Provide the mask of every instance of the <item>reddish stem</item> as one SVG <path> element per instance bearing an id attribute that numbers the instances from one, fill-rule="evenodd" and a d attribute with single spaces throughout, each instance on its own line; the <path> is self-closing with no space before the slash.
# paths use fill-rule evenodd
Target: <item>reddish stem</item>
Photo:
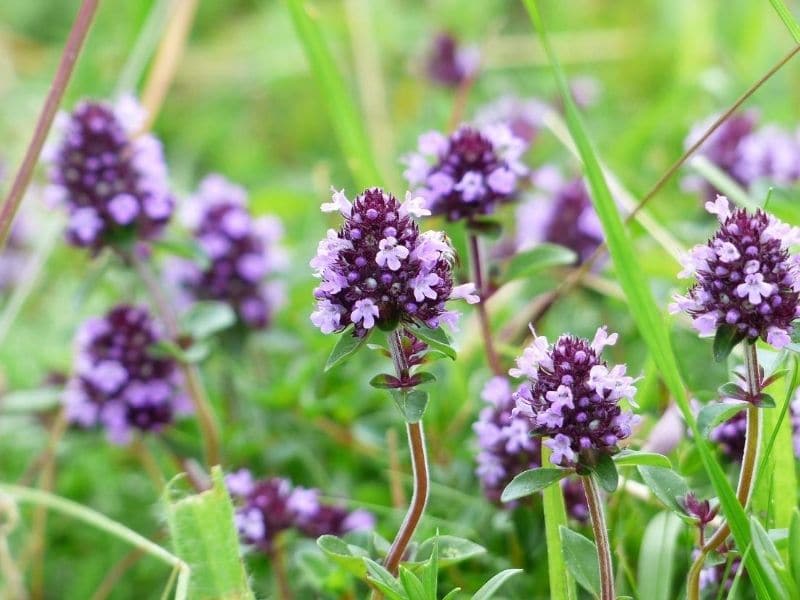
<path id="1" fill-rule="evenodd" d="M 489 317 L 485 302 L 489 296 L 489 292 L 486 288 L 481 258 L 480 243 L 477 235 L 471 232 L 469 237 L 471 260 L 473 271 L 473 275 L 480 301 L 477 305 L 478 314 L 480 325 L 487 361 L 494 375 L 503 375 L 503 370 L 499 357 L 494 346 Z"/>

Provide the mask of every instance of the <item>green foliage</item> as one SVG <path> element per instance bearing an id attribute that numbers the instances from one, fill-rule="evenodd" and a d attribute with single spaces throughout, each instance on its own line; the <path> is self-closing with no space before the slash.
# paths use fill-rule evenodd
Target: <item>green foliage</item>
<path id="1" fill-rule="evenodd" d="M 544 243 L 526 251 L 515 254 L 508 263 L 505 269 L 503 279 L 507 281 L 529 277 L 547 268 L 574 264 L 577 258 L 575 252 L 567 248 L 553 244 Z"/>
<path id="2" fill-rule="evenodd" d="M 683 528 L 681 520 L 672 513 L 660 512 L 652 518 L 645 529 L 639 552 L 637 587 L 639 597 L 654 600 L 670 600 L 675 597 L 673 593 L 673 584 L 679 557 L 679 537 Z"/>
<path id="3" fill-rule="evenodd" d="M 523 472 L 513 478 L 503 491 L 501 498 L 502 502 L 508 502 L 528 496 L 544 489 L 567 476 L 571 474 L 571 470 L 559 468 L 535 468 Z"/>
<path id="4" fill-rule="evenodd" d="M 562 526 L 560 530 L 565 563 L 577 583 L 596 598 L 600 597 L 600 574 L 595 543 L 579 533 Z"/>

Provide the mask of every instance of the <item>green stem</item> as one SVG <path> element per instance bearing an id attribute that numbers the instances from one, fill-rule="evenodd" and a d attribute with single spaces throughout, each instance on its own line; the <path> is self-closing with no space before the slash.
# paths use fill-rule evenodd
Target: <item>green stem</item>
<path id="1" fill-rule="evenodd" d="M 592 476 L 588 475 L 581 478 L 590 514 L 597 552 L 600 572 L 601 600 L 615 600 L 613 569 L 608 532 L 602 506 L 602 502 L 597 485 Z"/>

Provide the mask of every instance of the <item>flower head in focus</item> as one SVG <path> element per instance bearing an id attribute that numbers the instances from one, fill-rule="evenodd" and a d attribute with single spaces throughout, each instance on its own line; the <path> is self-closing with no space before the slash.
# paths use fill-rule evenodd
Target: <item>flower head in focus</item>
<path id="1" fill-rule="evenodd" d="M 777 348 L 782 348 L 790 342 L 792 323 L 800 313 L 800 275 L 798 254 L 790 254 L 790 248 L 800 240 L 800 229 L 787 225 L 758 208 L 753 214 L 744 209 L 731 209 L 726 197 L 718 196 L 715 201 L 706 203 L 706 208 L 719 219 L 720 227 L 708 243 L 695 246 L 683 261 L 685 267 L 679 276 L 694 278 L 696 282 L 685 296 L 676 296 L 671 312 L 684 311 L 692 317 L 694 327 L 704 336 L 714 335 L 721 326 L 733 328 L 738 338 L 753 342 L 759 338 Z"/>
<path id="2" fill-rule="evenodd" d="M 517 191 L 519 178 L 527 173 L 527 169 L 521 162 L 521 158 L 527 147 L 525 142 L 514 135 L 506 124 L 499 123 L 486 126 L 480 129 L 464 125 L 449 136 L 433 131 L 424 134 L 419 138 L 418 151 L 405 156 L 406 169 L 404 175 L 417 194 L 425 198 L 427 208 L 434 214 L 441 214 L 451 221 L 463 219 L 469 220 L 494 212 L 498 203 L 513 200 Z"/>
<path id="3" fill-rule="evenodd" d="M 404 203 L 379 188 L 371 188 L 360 195 L 351 203 L 341 191 L 333 193 L 332 202 L 321 205 L 324 212 L 338 212 L 345 221 L 338 231 L 330 229 L 310 264 L 321 281 L 315 291 L 317 306 L 311 317 L 312 322 L 324 333 L 340 332 L 352 324 L 356 335 L 362 337 L 376 326 L 391 328 L 400 323 L 413 323 L 432 328 L 443 324 L 456 325 L 458 314 L 447 309 L 445 304 L 448 300 L 463 299 L 471 303 L 478 301 L 473 284 L 454 286 L 452 272 L 454 260 L 453 249 L 444 234 L 435 231 L 421 232 L 413 218 L 431 214 L 422 205 L 422 199 L 408 194 Z"/>
<path id="4" fill-rule="evenodd" d="M 615 365 L 611 369 L 601 357 L 604 347 L 615 343 L 618 335 L 610 334 L 603 328 L 598 329 L 593 341 L 568 335 L 560 336 L 552 346 L 543 336 L 534 335 L 534 340 L 517 360 L 517 366 L 510 371 L 511 376 L 528 379 L 514 395 L 516 403 L 515 414 L 527 418 L 532 433 L 547 437 L 543 444 L 550 448 L 552 463 L 564 467 L 575 467 L 585 459 L 592 464 L 597 454 L 613 454 L 619 451 L 618 443 L 631 435 L 633 425 L 638 421 L 631 411 L 620 406 L 620 400 L 625 399 L 634 406 L 635 379 L 626 374 L 626 365 Z"/>
<path id="5" fill-rule="evenodd" d="M 178 367 L 173 359 L 156 357 L 151 354 L 151 346 L 163 338 L 159 329 L 145 308 L 119 304 L 102 317 L 89 319 L 81 327 L 77 335 L 74 374 L 67 384 L 64 397 L 67 418 L 71 423 L 83 427 L 102 426 L 112 442 L 123 444 L 129 441 L 134 430 L 159 432 L 172 423 L 175 417 L 190 412 L 190 404 L 182 389 Z"/>
<path id="6" fill-rule="evenodd" d="M 204 267 L 192 262 L 182 260 L 172 266 L 172 273 L 178 284 L 194 300 L 214 300 L 226 302 L 234 309 L 240 322 L 249 328 L 260 329 L 268 325 L 275 308 L 280 304 L 282 291 L 277 283 L 270 281 L 269 277 L 284 266 L 285 258 L 279 244 L 283 228 L 278 220 L 270 217 L 253 218 L 247 208 L 247 196 L 245 190 L 219 175 L 210 175 L 202 181 L 196 194 L 186 202 L 184 217 L 198 243 L 208 258 L 208 265 Z"/>
<path id="7" fill-rule="evenodd" d="M 98 250 L 105 246 L 128 242 L 133 239 L 148 240 L 157 236 L 172 215 L 174 204 L 167 180 L 167 170 L 159 141 L 152 135 L 139 133 L 143 120 L 142 111 L 131 97 L 125 97 L 114 106 L 102 102 L 82 101 L 70 115 L 60 115 L 56 128 L 61 133 L 59 142 L 48 148 L 51 184 L 48 195 L 64 204 L 69 212 L 67 240 L 74 245 Z"/>

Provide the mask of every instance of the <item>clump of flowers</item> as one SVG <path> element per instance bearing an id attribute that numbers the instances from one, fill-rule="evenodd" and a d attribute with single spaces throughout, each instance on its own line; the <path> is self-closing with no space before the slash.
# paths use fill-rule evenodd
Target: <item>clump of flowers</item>
<path id="1" fill-rule="evenodd" d="M 67 240 L 74 245 L 98 250 L 103 247 L 135 239 L 146 240 L 157 236 L 171 216 L 175 203 L 168 187 L 167 172 L 159 140 L 149 134 L 138 134 L 143 122 L 143 112 L 134 99 L 126 96 L 114 106 L 101 102 L 82 101 L 69 116 L 62 114 L 56 127 L 61 130 L 60 142 L 49 150 L 51 188 L 48 193 L 64 204 L 69 212 Z"/>
<path id="2" fill-rule="evenodd" d="M 509 371 L 513 377 L 525 377 L 528 381 L 515 392 L 516 414 L 526 417 L 534 434 L 547 437 L 543 444 L 551 449 L 551 463 L 564 467 L 575 467 L 581 463 L 594 464 L 599 454 L 613 454 L 619 451 L 619 442 L 630 436 L 636 420 L 632 412 L 620 406 L 620 401 L 625 398 L 632 406 L 636 391 L 634 378 L 626 376 L 626 365 L 616 365 L 610 369 L 601 356 L 604 347 L 615 344 L 617 334 L 608 335 L 606 327 L 598 329 L 592 342 L 569 335 L 562 335 L 551 346 L 545 337 L 534 334 L 534 340 L 516 361 L 517 366 Z"/>
<path id="3" fill-rule="evenodd" d="M 235 520 L 242 544 L 268 553 L 272 550 L 276 536 L 286 530 L 293 529 L 307 536 L 314 538 L 327 534 L 339 536 L 351 531 L 373 529 L 375 524 L 374 516 L 363 510 L 349 511 L 342 507 L 321 502 L 318 490 L 293 486 L 289 480 L 282 478 L 270 478 L 256 481 L 249 470 L 241 469 L 226 477 L 226 485 L 236 505 Z"/>
<path id="4" fill-rule="evenodd" d="M 733 328 L 738 339 L 746 339 L 752 342 L 759 338 L 779 349 L 789 344 L 792 324 L 799 314 L 800 276 L 798 269 L 798 255 L 790 255 L 790 247 L 800 241 L 800 229 L 785 224 L 760 209 L 752 213 L 742 209 L 731 210 L 726 198 L 719 195 L 715 201 L 706 203 L 707 210 L 718 217 L 721 226 L 707 243 L 695 246 L 683 260 L 684 269 L 678 276 L 695 278 L 696 282 L 685 296 L 676 296 L 671 312 L 684 311 L 692 317 L 694 326 L 703 336 L 711 336 L 721 327 Z"/>
<path id="5" fill-rule="evenodd" d="M 433 231 L 421 233 L 413 218 L 431 214 L 422 205 L 422 199 L 409 195 L 402 204 L 393 196 L 378 188 L 372 188 L 359 195 L 351 204 L 342 191 L 334 192 L 331 202 L 322 204 L 323 212 L 340 212 L 345 222 L 338 231 L 329 229 L 326 238 L 319 243 L 317 254 L 310 263 L 321 283 L 314 291 L 317 306 L 310 319 L 324 333 L 339 332 L 352 325 L 356 336 L 363 337 L 375 326 L 390 329 L 399 323 L 417 323 L 434 329 L 443 323 L 456 325 L 458 314 L 445 308 L 446 300 L 465 299 L 470 303 L 479 301 L 471 283 L 453 287 L 453 250 L 443 233 Z"/>
<path id="6" fill-rule="evenodd" d="M 449 33 L 441 32 L 434 39 L 427 60 L 426 68 L 427 74 L 431 81 L 446 87 L 457 87 L 467 80 L 474 77 L 479 67 L 480 57 L 478 49 L 473 46 L 460 46 L 458 40 Z"/>
<path id="7" fill-rule="evenodd" d="M 797 136 L 771 124 L 757 129 L 758 116 L 755 112 L 750 111 L 730 116 L 701 146 L 698 152 L 741 186 L 748 190 L 757 180 L 767 180 L 773 183 L 785 185 L 797 181 L 800 177 L 800 141 Z M 685 142 L 686 147 L 693 145 L 718 117 L 714 116 L 699 123 L 692 128 Z M 685 179 L 685 185 L 690 189 L 701 189 L 711 200 L 718 192 L 714 186 L 694 176 Z"/>
<path id="8" fill-rule="evenodd" d="M 187 201 L 184 218 L 208 259 L 207 267 L 186 260 L 173 265 L 174 275 L 182 289 L 194 300 L 214 300 L 226 302 L 234 309 L 241 323 L 250 328 L 259 329 L 268 326 L 274 310 L 281 300 L 281 287 L 267 278 L 285 265 L 285 257 L 278 244 L 282 235 L 281 223 L 276 219 L 269 217 L 253 218 L 247 208 L 247 195 L 244 189 L 230 182 L 220 175 L 210 175 L 202 181 L 196 194 Z"/>
<path id="9" fill-rule="evenodd" d="M 566 182 L 555 168 L 542 168 L 533 177 L 539 191 L 527 201 L 520 204 L 517 210 L 517 243 L 520 250 L 525 250 L 543 242 L 548 242 L 564 246 L 574 251 L 581 262 L 587 260 L 594 252 L 604 239 L 602 227 L 593 206 L 584 180 L 579 177 Z"/>
<path id="10" fill-rule="evenodd" d="M 406 168 L 404 175 L 417 194 L 425 198 L 427 208 L 434 214 L 441 214 L 451 221 L 462 219 L 471 220 L 479 216 L 493 213 L 498 203 L 510 201 L 516 196 L 519 178 L 528 172 L 520 160 L 526 149 L 525 142 L 513 134 L 506 124 L 493 124 L 480 129 L 464 125 L 448 137 L 433 130 L 420 136 L 417 151 L 405 157 Z"/>
<path id="11" fill-rule="evenodd" d="M 64 399 L 67 419 L 73 424 L 83 427 L 103 426 L 111 442 L 124 444 L 129 441 L 134 430 L 159 432 L 172 423 L 176 416 L 190 412 L 190 404 L 182 389 L 178 366 L 173 359 L 153 356 L 151 346 L 164 338 L 146 308 L 120 304 L 102 317 L 89 319 L 81 327 L 76 337 L 76 352 L 74 362 L 74 374 L 67 384 Z"/>
<path id="12" fill-rule="evenodd" d="M 535 98 L 521 98 L 511 95 L 506 95 L 486 105 L 479 110 L 475 119 L 476 123 L 481 127 L 494 125 L 500 123 L 505 123 L 513 135 L 529 145 L 535 140 L 542 127 L 544 115 L 551 109 L 543 102 Z"/>
<path id="13" fill-rule="evenodd" d="M 515 402 L 512 387 L 507 378 L 498 376 L 489 380 L 483 388 L 481 397 L 489 405 L 480 411 L 478 420 L 473 425 L 479 447 L 476 472 L 481 482 L 484 493 L 491 502 L 499 503 L 502 492 L 514 477 L 527 470 L 541 466 L 541 439 L 530 435 L 530 420 L 514 412 Z M 589 513 L 583 488 L 577 480 L 565 479 L 561 481 L 567 511 L 571 517 L 580 522 L 588 521 Z M 516 502 L 509 502 L 505 506 L 515 506 Z"/>

